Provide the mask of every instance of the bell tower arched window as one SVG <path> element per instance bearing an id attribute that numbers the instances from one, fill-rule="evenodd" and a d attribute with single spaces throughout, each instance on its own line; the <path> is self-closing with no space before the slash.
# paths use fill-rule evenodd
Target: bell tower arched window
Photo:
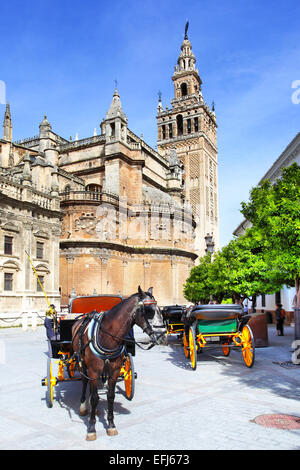
<path id="1" fill-rule="evenodd" d="M 183 119 L 182 115 L 178 114 L 176 119 L 177 123 L 177 134 L 178 136 L 183 135 Z"/>
<path id="2" fill-rule="evenodd" d="M 186 83 L 182 83 L 181 86 L 181 96 L 186 96 L 187 94 L 187 85 Z"/>

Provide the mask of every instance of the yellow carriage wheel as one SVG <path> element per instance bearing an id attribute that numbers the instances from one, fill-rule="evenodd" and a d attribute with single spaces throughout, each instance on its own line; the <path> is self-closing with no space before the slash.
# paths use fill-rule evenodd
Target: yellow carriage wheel
<path id="1" fill-rule="evenodd" d="M 134 395 L 135 383 L 135 376 L 133 360 L 131 353 L 128 353 L 124 360 L 124 372 L 125 392 L 126 398 L 131 401 Z"/>
<path id="2" fill-rule="evenodd" d="M 75 359 L 70 359 L 72 360 L 68 360 L 67 365 L 67 369 L 68 375 L 70 379 L 74 378 L 75 373 L 76 361 Z"/>
<path id="3" fill-rule="evenodd" d="M 190 357 L 189 347 L 189 345 L 186 335 L 186 334 L 184 331 L 183 338 L 183 343 L 184 353 L 187 359 L 188 358 Z"/>
<path id="4" fill-rule="evenodd" d="M 56 379 L 52 374 L 51 359 L 52 358 L 48 357 L 47 364 L 47 385 L 46 398 L 46 402 L 48 407 L 51 408 L 53 407 L 53 393 L 54 387 L 56 384 Z"/>
<path id="5" fill-rule="evenodd" d="M 191 327 L 189 331 L 189 349 L 191 364 L 193 370 L 196 370 L 197 366 L 197 348 L 195 338 L 195 333 L 193 328 Z"/>
<path id="6" fill-rule="evenodd" d="M 255 348 L 253 334 L 251 328 L 247 325 L 245 325 L 242 330 L 241 335 L 241 341 L 243 358 L 245 363 L 247 367 L 251 368 L 253 366 L 255 359 Z"/>

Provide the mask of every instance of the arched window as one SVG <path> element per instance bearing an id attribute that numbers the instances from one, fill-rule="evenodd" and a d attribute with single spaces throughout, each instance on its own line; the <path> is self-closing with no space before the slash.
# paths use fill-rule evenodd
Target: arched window
<path id="1" fill-rule="evenodd" d="M 110 128 L 111 126 L 111 137 L 114 137 L 115 135 L 115 123 L 111 123 Z"/>
<path id="2" fill-rule="evenodd" d="M 191 119 L 188 119 L 187 122 L 187 131 L 189 135 L 191 132 Z"/>
<path id="3" fill-rule="evenodd" d="M 90 184 L 88 185 L 87 185 L 85 189 L 86 189 L 86 191 L 100 192 L 101 190 L 101 186 L 98 184 Z"/>
<path id="4" fill-rule="evenodd" d="M 179 136 L 183 134 L 183 119 L 182 115 L 178 115 L 176 119 L 177 123 L 177 135 Z"/>
<path id="5" fill-rule="evenodd" d="M 186 96 L 187 94 L 187 85 L 186 83 L 182 83 L 181 86 L 181 96 Z"/>
<path id="6" fill-rule="evenodd" d="M 198 132 L 199 128 L 198 121 L 198 117 L 195 117 L 194 120 L 194 126 L 195 132 Z"/>

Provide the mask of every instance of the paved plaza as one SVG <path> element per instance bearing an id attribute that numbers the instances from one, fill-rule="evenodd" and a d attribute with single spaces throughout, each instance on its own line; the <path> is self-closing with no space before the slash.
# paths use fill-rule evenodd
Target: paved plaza
<path id="1" fill-rule="evenodd" d="M 134 400 L 128 401 L 124 395 L 124 383 L 118 383 L 115 404 L 115 422 L 119 432 L 118 436 L 110 437 L 106 436 L 106 389 L 100 389 L 99 415 L 96 426 L 98 439 L 92 443 L 85 440 L 88 417 L 79 417 L 80 382 L 58 384 L 55 389 L 53 409 L 47 408 L 45 400 L 45 387 L 41 387 L 41 379 L 46 375 L 47 347 L 44 328 L 39 326 L 36 331 L 14 328 L 0 330 L 0 436 L 0 449 L 28 450 L 32 449 L 135 450 L 193 450 L 242 449 L 259 450 L 300 449 L 300 429 L 289 430 L 263 427 L 253 421 L 258 415 L 273 414 L 288 414 L 300 417 L 300 367 L 287 364 L 291 360 L 293 336 L 293 329 L 287 326 L 284 337 L 276 337 L 274 325 L 269 325 L 269 347 L 256 349 L 256 362 L 252 369 L 246 368 L 240 351 L 232 350 L 229 357 L 225 358 L 220 349 L 208 350 L 199 355 L 197 371 L 193 371 L 175 337 L 170 338 L 169 345 L 156 347 L 147 352 L 137 348 L 134 363 L 137 376 Z M 143 335 L 137 332 L 136 339 L 144 339 Z"/>

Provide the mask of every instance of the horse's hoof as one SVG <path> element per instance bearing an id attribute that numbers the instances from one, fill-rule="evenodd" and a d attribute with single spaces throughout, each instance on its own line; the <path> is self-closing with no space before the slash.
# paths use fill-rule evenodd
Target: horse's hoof
<path id="1" fill-rule="evenodd" d="M 108 428 L 107 431 L 107 435 L 109 436 L 113 436 L 118 435 L 118 432 L 116 428 Z"/>
<path id="2" fill-rule="evenodd" d="M 96 432 L 92 433 L 88 433 L 86 437 L 86 440 L 89 441 L 93 441 L 97 439 Z"/>

